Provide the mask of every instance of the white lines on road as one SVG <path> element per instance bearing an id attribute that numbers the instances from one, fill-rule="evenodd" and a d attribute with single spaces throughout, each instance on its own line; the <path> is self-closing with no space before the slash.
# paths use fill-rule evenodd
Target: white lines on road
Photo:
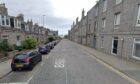
<path id="1" fill-rule="evenodd" d="M 32 79 L 33 78 L 33 74 L 27 81 L 26 83 L 28 84 Z"/>
<path id="2" fill-rule="evenodd" d="M 66 79 L 66 84 L 68 83 L 68 78 L 67 67 L 65 67 L 65 71 Z"/>
<path id="3" fill-rule="evenodd" d="M 57 59 L 55 59 L 55 62 L 54 67 L 57 68 L 64 68 L 65 66 L 65 59 L 61 58 Z"/>

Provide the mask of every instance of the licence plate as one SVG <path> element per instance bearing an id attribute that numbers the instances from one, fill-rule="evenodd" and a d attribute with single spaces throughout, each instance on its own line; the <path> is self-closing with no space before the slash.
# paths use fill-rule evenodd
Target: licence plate
<path id="1" fill-rule="evenodd" d="M 17 64 L 16 67 L 23 67 L 23 65 L 21 64 Z"/>

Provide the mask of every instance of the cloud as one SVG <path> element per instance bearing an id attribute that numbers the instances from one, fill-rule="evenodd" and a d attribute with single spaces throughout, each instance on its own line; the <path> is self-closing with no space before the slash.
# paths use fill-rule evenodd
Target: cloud
<path id="1" fill-rule="evenodd" d="M 23 13 L 25 17 L 26 22 L 28 19 L 32 19 L 34 22 L 35 23 L 39 23 L 41 26 L 43 22 L 43 15 L 45 15 L 44 19 L 45 23 L 44 21 L 46 27 L 51 29 L 54 30 L 52 29 L 57 30 L 59 30 L 60 35 L 61 34 L 66 34 L 66 31 L 69 29 L 72 22 L 72 20 L 64 18 L 65 17 L 56 17 L 58 16 L 54 15 L 54 12 L 55 8 L 54 10 L 51 0 L 40 0 L 42 1 L 38 0 L 2 0 L 1 2 L 5 3 L 7 8 L 8 8 L 9 15 L 14 16 L 15 16 L 20 13 Z M 62 29 L 63 31 L 65 28 L 65 32 L 63 32 L 61 33 Z"/>
<path id="2" fill-rule="evenodd" d="M 77 16 L 81 16 L 81 12 L 84 7 L 87 11 L 88 10 L 94 5 L 94 3 L 96 0 L 64 0 L 1 0 L 0 2 L 5 2 L 7 9 L 8 7 L 9 15 L 15 16 L 20 13 L 23 13 L 25 17 L 25 20 L 32 19 L 35 23 L 39 23 L 41 26 L 43 22 L 43 17 L 42 15 L 47 15 L 44 17 L 45 21 L 45 26 L 51 29 L 58 30 L 60 34 L 67 34 L 67 32 L 70 28 L 73 21 Z M 80 5 L 79 3 L 80 1 Z"/>

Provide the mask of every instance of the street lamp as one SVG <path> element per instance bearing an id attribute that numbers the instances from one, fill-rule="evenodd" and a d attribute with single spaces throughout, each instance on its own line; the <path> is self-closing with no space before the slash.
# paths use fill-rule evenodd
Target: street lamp
<path id="1" fill-rule="evenodd" d="M 43 28 L 44 26 L 44 17 L 47 15 L 43 15 Z"/>

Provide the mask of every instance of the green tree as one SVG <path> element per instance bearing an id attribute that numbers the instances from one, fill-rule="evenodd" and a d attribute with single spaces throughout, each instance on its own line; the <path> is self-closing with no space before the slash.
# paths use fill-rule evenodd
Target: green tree
<path id="1" fill-rule="evenodd" d="M 26 38 L 25 41 L 24 40 L 22 45 L 24 49 L 35 49 L 37 45 L 37 40 L 34 38 L 28 37 L 30 38 Z"/>
<path id="2" fill-rule="evenodd" d="M 48 40 L 48 42 L 51 42 L 55 40 L 54 37 L 49 37 Z"/>

